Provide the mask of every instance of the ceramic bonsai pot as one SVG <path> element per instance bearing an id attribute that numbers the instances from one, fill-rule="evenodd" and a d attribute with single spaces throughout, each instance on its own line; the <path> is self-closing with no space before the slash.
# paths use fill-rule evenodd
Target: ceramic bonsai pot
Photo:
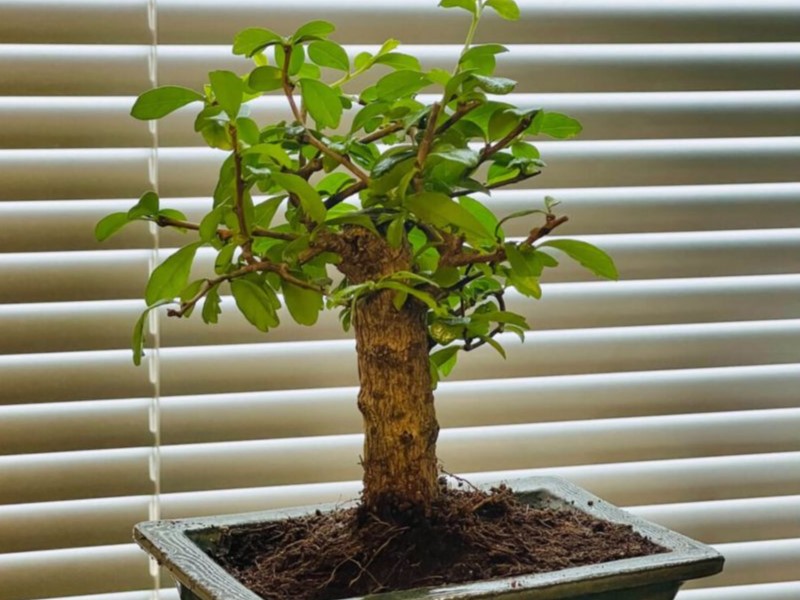
<path id="1" fill-rule="evenodd" d="M 712 548 L 625 512 L 562 479 L 549 477 L 534 477 L 507 482 L 522 502 L 537 507 L 550 506 L 576 509 L 604 520 L 630 525 L 637 532 L 669 550 L 665 553 L 545 573 L 493 580 L 378 594 L 371 597 L 385 600 L 451 600 L 500 598 L 507 600 L 672 600 L 685 580 L 714 575 L 722 570 L 724 558 Z M 260 600 L 259 596 L 247 589 L 207 555 L 204 551 L 215 546 L 220 528 L 275 520 L 331 509 L 333 505 L 321 505 L 285 510 L 274 510 L 201 519 L 166 520 L 141 523 L 134 528 L 135 541 L 168 570 L 178 583 L 181 600 Z"/>

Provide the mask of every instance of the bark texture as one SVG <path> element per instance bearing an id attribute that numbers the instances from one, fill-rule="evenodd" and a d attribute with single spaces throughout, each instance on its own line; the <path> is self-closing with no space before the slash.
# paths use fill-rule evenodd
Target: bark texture
<path id="1" fill-rule="evenodd" d="M 386 290 L 369 295 L 359 302 L 353 320 L 356 338 L 360 387 L 358 406 L 363 416 L 365 439 L 362 461 L 364 476 L 363 506 L 367 511 L 389 516 L 430 514 L 432 502 L 439 496 L 436 444 L 439 428 L 435 413 L 429 366 L 426 307 L 410 297 L 400 311 L 393 306 L 394 291 Z M 344 258 L 339 268 L 352 283 L 374 281 L 398 271 L 411 269 L 411 258 L 406 248 L 392 249 L 382 239 L 363 229 L 353 228 L 346 236 L 347 243 L 338 249 Z"/>

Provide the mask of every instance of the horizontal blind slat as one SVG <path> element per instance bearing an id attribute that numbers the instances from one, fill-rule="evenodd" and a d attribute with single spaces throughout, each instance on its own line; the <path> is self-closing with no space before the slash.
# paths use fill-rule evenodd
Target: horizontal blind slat
<path id="1" fill-rule="evenodd" d="M 153 585 L 149 574 L 147 555 L 133 543 L 121 545 L 77 548 L 36 552 L 17 553 L 0 555 L 0 572 L 4 573 L 4 584 L 0 590 L 0 600 L 31 600 L 49 598 L 66 594 L 71 595 L 138 590 Z M 164 584 L 170 585 L 166 578 Z"/>
<path id="2" fill-rule="evenodd" d="M 797 431 L 800 426 L 800 409 L 774 409 L 769 410 L 604 420 L 449 429 L 442 430 L 438 445 L 438 455 L 447 470 L 458 473 L 507 469 L 524 469 L 581 464 L 601 463 L 790 451 L 797 447 Z M 358 456 L 362 449 L 362 434 L 245 442 L 232 442 L 162 447 L 162 488 L 166 493 L 265 485 L 279 485 L 352 479 L 359 476 Z"/>
<path id="3" fill-rule="evenodd" d="M 800 157 L 800 137 L 774 137 L 770 138 L 754 138 L 544 142 L 537 144 L 543 158 L 549 165 L 535 183 L 536 187 L 581 187 L 718 184 L 723 183 L 794 182 L 797 178 L 796 166 Z M 225 157 L 222 153 L 203 148 L 162 148 L 159 153 L 162 193 L 167 196 L 200 196 L 213 189 L 220 162 Z M 532 187 L 530 182 L 524 182 L 517 187 Z"/>
<path id="4" fill-rule="evenodd" d="M 152 450 L 148 447 L 4 456 L 0 456 L 0 504 L 16 504 L 47 501 L 151 494 L 153 485 L 150 478 L 149 465 Z"/>
<path id="5" fill-rule="evenodd" d="M 460 427 L 672 414 L 800 407 L 795 391 L 800 381 L 800 365 L 770 365 L 765 366 L 546 377 L 499 380 L 491 379 L 465 382 L 451 381 L 441 383 L 437 393 L 437 413 L 443 427 Z M 184 444 L 222 440 L 238 440 L 355 433 L 361 431 L 361 420 L 355 405 L 356 387 L 235 394 L 163 397 L 162 402 L 163 440 L 165 444 Z M 647 404 L 642 406 L 641 399 L 646 393 Z M 484 401 L 489 394 L 493 400 L 490 404 Z"/>
<path id="6" fill-rule="evenodd" d="M 472 379 L 604 372 L 707 367 L 800 362 L 800 347 L 797 343 L 800 327 L 796 320 L 718 324 L 635 327 L 530 333 L 524 346 L 505 335 L 501 340 L 508 348 L 508 361 L 486 354 L 476 358 L 468 354 L 462 358 L 454 373 L 454 379 Z M 301 342 L 276 345 L 252 345 L 230 346 L 223 356 L 213 347 L 163 348 L 161 354 L 163 368 L 162 391 L 164 395 L 245 391 L 260 389 L 295 389 L 308 386 L 308 373 L 299 374 L 292 369 L 298 359 L 316 365 L 315 380 L 325 387 L 355 384 L 355 364 L 352 341 L 329 341 L 325 342 Z M 258 365 L 265 361 L 274 366 L 274 374 L 266 381 L 258 373 Z"/>
<path id="7" fill-rule="evenodd" d="M 682 0 L 663 0 L 658 3 L 643 4 L 634 0 L 573 0 L 567 3 L 545 4 L 529 0 L 521 0 L 521 21 L 509 24 L 489 14 L 478 34 L 478 40 L 487 41 L 525 42 L 533 39 L 544 43 L 567 40 L 574 43 L 663 41 L 677 42 L 698 41 L 795 40 L 800 26 L 797 6 L 789 0 L 773 0 L 758 3 L 709 0 L 699 3 Z M 401 3 L 385 0 L 371 1 L 368 6 L 358 3 L 331 4 L 326 0 L 312 0 L 301 5 L 281 4 L 267 6 L 254 0 L 238 0 L 226 3 L 224 8 L 211 0 L 203 0 L 189 3 L 184 0 L 163 0 L 159 3 L 161 43 L 190 43 L 227 42 L 237 30 L 251 25 L 255 19 L 271 25 L 277 32 L 290 33 L 302 22 L 316 18 L 323 13 L 338 26 L 338 35 L 343 39 L 355 39 L 379 43 L 389 37 L 400 37 L 406 44 L 437 39 L 450 43 L 457 43 L 463 40 L 464 18 L 455 11 L 442 11 L 424 0 L 407 0 Z"/>
<path id="8" fill-rule="evenodd" d="M 442 427 L 466 427 L 509 424 L 784 408 L 800 408 L 795 392 L 800 381 L 800 364 L 778 365 L 544 377 L 442 382 L 437 393 L 437 411 Z M 288 390 L 269 392 L 211 394 L 162 397 L 162 437 L 164 444 L 183 444 L 230 440 L 249 440 L 358 433 L 362 423 L 355 404 L 356 387 Z M 17 454 L 145 446 L 151 441 L 147 432 L 148 398 L 126 400 L 97 400 L 54 404 L 0 406 L 0 436 L 4 441 L 2 454 Z M 35 436 L 42 429 L 50 432 L 45 440 Z M 494 399 L 490 405 L 484 401 L 488 394 Z M 641 398 L 646 395 L 648 402 L 642 407 Z"/>
<path id="9" fill-rule="evenodd" d="M 597 245 L 612 255 L 623 280 L 787 274 L 796 272 L 796 257 L 800 249 L 798 229 L 769 230 L 601 235 L 580 236 L 586 241 Z M 146 284 L 150 254 L 148 250 L 114 250 L 110 251 L 82 251 L 62 253 L 30 253 L 0 254 L 0 277 L 10 285 L 0 288 L 0 303 L 59 302 L 86 300 L 139 298 Z M 595 277 L 573 261 L 563 261 L 561 266 L 543 277 L 545 283 L 596 281 Z M 193 277 L 213 277 L 214 250 L 202 247 L 198 252 Z M 160 255 L 164 260 L 173 249 L 161 249 Z"/>
<path id="10" fill-rule="evenodd" d="M 0 5 L 0 38 L 6 43 L 45 43 L 150 44 L 151 34 L 148 27 L 147 0 L 114 0 L 113 4 L 105 0 L 4 0 Z"/>
<path id="11" fill-rule="evenodd" d="M 504 334 L 501 340 L 510 351 L 507 362 L 486 353 L 477 360 L 468 354 L 462 358 L 454 374 L 455 379 L 472 379 L 610 372 L 712 367 L 800 362 L 800 320 L 777 320 L 769 321 L 586 329 L 531 332 L 525 345 Z M 319 387 L 354 385 L 356 380 L 355 359 L 351 340 L 249 345 L 230 345 L 222 355 L 214 346 L 167 348 L 161 349 L 162 393 L 167 395 L 307 388 L 310 374 L 296 372 L 293 367 L 299 359 L 316 365 L 313 382 Z M 150 394 L 147 372 L 133 365 L 129 349 L 92 352 L 56 353 L 0 356 L 0 374 L 10 390 L 2 399 L 3 404 L 138 397 Z M 275 371 L 266 379 L 259 367 L 267 361 Z"/>
<path id="12" fill-rule="evenodd" d="M 564 477 L 608 501 L 621 506 L 652 503 L 700 501 L 773 495 L 800 494 L 800 452 L 761 454 L 570 466 L 549 468 L 476 473 L 470 474 L 468 479 L 478 484 L 513 480 L 535 475 Z M 358 497 L 360 481 L 341 482 L 199 491 L 162 494 L 163 518 L 180 518 L 298 506 L 326 502 L 340 502 Z M 636 486 L 631 486 L 630 481 L 636 481 Z"/>
<path id="13" fill-rule="evenodd" d="M 3 96 L 67 96 L 71 95 L 94 96 L 127 96 L 136 95 L 151 87 L 148 68 L 150 45 L 18 44 L 0 44 L 0 71 L 4 78 Z"/>
<path id="14" fill-rule="evenodd" d="M 149 149 L 50 149 L 0 150 L 0 178 L 5 183 L 0 193 L 0 200 L 25 200 L 118 197 L 138 198 L 143 191 L 150 188 L 148 169 Z"/>
<path id="15" fill-rule="evenodd" d="M 602 327 L 800 318 L 800 275 L 762 275 L 730 277 L 543 284 L 542 300 L 532 303 L 513 290 L 506 294 L 507 307 L 526 317 L 534 330 L 572 329 Z M 0 304 L 0 327 L 6 334 L 0 341 L 0 354 L 14 354 L 111 349 L 121 349 L 130 346 L 130 330 L 144 308 L 142 300 L 105 300 L 101 301 Z M 214 327 L 208 327 L 199 319 L 167 319 L 165 310 L 159 310 L 162 315 L 160 342 L 164 347 L 202 345 L 338 339 L 352 337 L 341 329 L 336 311 L 325 311 L 314 328 L 297 325 L 283 308 L 279 312 L 282 326 L 265 334 L 251 326 L 237 309 L 231 296 L 222 295 L 220 322 Z"/>
<path id="16" fill-rule="evenodd" d="M 578 118 L 583 126 L 581 140 L 604 139 L 627 139 L 792 136 L 800 135 L 800 121 L 794 118 L 800 106 L 800 92 L 792 90 L 750 91 L 715 91 L 701 92 L 682 91 L 676 92 L 551 94 L 512 94 L 502 99 L 524 108 L 544 107 L 548 110 L 564 112 Z M 146 124 L 129 116 L 135 98 L 130 96 L 112 97 L 0 96 L 0 125 L 4 133 L 1 143 L 5 148 L 108 147 L 149 146 L 150 139 Z M 159 142 L 162 147 L 203 145 L 202 138 L 193 131 L 193 122 L 200 105 L 191 105 L 168 116 L 159 123 Z M 250 102 L 253 118 L 261 124 L 290 117 L 285 99 L 279 96 L 267 96 Z M 349 128 L 355 110 L 345 112 L 342 128 Z M 435 102 L 435 95 L 423 94 L 419 97 L 422 102 Z"/>
<path id="17" fill-rule="evenodd" d="M 708 544 L 713 544 L 791 538 L 800 538 L 800 496 L 765 497 L 695 503 L 665 504 L 650 506 L 631 507 L 627 509 L 641 517 Z"/>
<path id="18" fill-rule="evenodd" d="M 683 590 L 678 593 L 677 600 L 796 600 L 800 595 L 800 581 L 785 582 L 716 588 L 711 588 L 695 590 Z"/>
<path id="19" fill-rule="evenodd" d="M 0 506 L 0 553 L 25 552 L 73 547 L 77 540 L 82 546 L 111 545 L 130 542 L 132 527 L 137 523 L 149 519 L 152 496 L 134 496 L 55 502 L 43 502 Z"/>
<path id="20" fill-rule="evenodd" d="M 685 584 L 686 589 L 694 589 L 778 582 L 783 581 L 795 581 L 797 577 L 797 566 L 800 562 L 800 538 L 784 540 L 776 540 L 720 544 L 714 546 L 726 559 L 725 569 L 719 574 L 709 578 L 690 581 Z"/>
<path id="21" fill-rule="evenodd" d="M 597 45 L 561 44 L 543 45 L 523 44 L 512 46 L 509 53 L 498 58 L 497 74 L 517 80 L 517 92 L 561 93 L 566 92 L 638 92 L 706 90 L 786 90 L 800 88 L 800 75 L 794 67 L 800 55 L 800 43 L 782 43 L 674 44 L 601 44 Z M 159 49 L 159 82 L 200 89 L 210 69 L 250 70 L 247 60 L 231 55 L 229 46 L 181 46 L 161 45 Z M 426 68 L 453 69 L 462 45 L 404 46 L 405 51 L 418 57 Z M 35 82 L 25 79 L 13 81 L 9 93 L 36 94 Z M 376 52 L 377 46 L 352 45 L 347 48 L 354 55 L 362 51 Z M 377 80 L 378 69 L 359 78 L 359 85 Z M 97 87 L 101 84 L 92 78 L 81 84 Z M 16 89 L 35 90 L 22 92 Z"/>

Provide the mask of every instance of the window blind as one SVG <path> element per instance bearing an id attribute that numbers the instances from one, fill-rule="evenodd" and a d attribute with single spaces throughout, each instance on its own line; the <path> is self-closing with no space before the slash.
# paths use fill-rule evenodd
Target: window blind
<path id="1" fill-rule="evenodd" d="M 499 191 L 490 202 L 504 215 L 555 195 L 571 218 L 563 233 L 597 244 L 615 256 L 623 279 L 618 283 L 594 282 L 566 264 L 544 283 L 544 300 L 532 304 L 510 294 L 509 305 L 526 315 L 533 328 L 524 346 L 507 339 L 510 359 L 469 355 L 437 392 L 442 431 L 439 453 L 447 469 L 480 481 L 536 473 L 561 475 L 634 512 L 714 545 L 729 559 L 722 575 L 686 586 L 680 600 L 786 600 L 800 596 L 800 300 L 800 6 L 793 0 L 565 0 L 552 4 L 524 0 L 519 23 L 486 17 L 478 39 L 512 46 L 500 60 L 502 74 L 520 80 L 514 103 L 568 112 L 585 124 L 579 141 L 537 143 L 549 168 L 533 187 Z M 360 437 L 353 344 L 329 313 L 315 329 L 300 328 L 289 320 L 266 337 L 249 326 L 226 297 L 219 327 L 158 317 L 154 368 L 133 368 L 128 347 L 148 271 L 182 241 L 178 234 L 132 227 L 99 247 L 91 231 L 102 215 L 128 208 L 143 191 L 157 184 L 166 203 L 196 218 L 206 205 L 220 157 L 192 136 L 192 111 L 177 111 L 152 130 L 127 116 L 135 95 L 157 83 L 199 87 L 210 69 L 247 67 L 228 51 L 233 33 L 254 24 L 285 32 L 321 16 L 338 24 L 337 38 L 354 52 L 396 36 L 429 67 L 451 64 L 465 29 L 458 11 L 437 10 L 434 0 L 327 1 L 239 0 L 0 0 L 0 312 L 0 600 L 146 600 L 154 593 L 146 556 L 129 541 L 132 524 L 158 513 L 170 518 L 252 510 L 350 498 L 358 492 Z M 262 98 L 253 108 L 259 122 L 287 114 L 279 98 Z M 178 599 L 165 577 L 161 598 Z"/>

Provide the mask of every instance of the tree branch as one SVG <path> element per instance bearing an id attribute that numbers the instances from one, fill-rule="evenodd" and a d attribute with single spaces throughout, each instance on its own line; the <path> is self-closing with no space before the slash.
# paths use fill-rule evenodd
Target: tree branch
<path id="1" fill-rule="evenodd" d="M 537 171 L 533 173 L 527 174 L 521 172 L 517 175 L 509 179 L 485 186 L 485 189 L 490 190 L 496 189 L 524 181 L 540 175 L 543 171 Z M 465 190 L 459 190 L 449 193 L 450 197 L 455 197 L 467 195 L 474 193 L 476 191 L 464 189 Z"/>
<path id="2" fill-rule="evenodd" d="M 497 264 L 507 259 L 505 249 L 501 247 L 493 252 L 486 254 L 481 254 L 477 252 L 471 252 L 447 253 L 442 255 L 439 265 L 457 267 L 480 263 Z M 526 239 L 520 244 L 530 246 L 543 237 L 568 220 L 568 216 L 558 217 L 549 213 L 546 218 L 546 224 L 542 227 L 532 229 Z"/>
<path id="3" fill-rule="evenodd" d="M 367 183 L 360 181 L 352 184 L 339 192 L 330 196 L 324 203 L 326 208 L 329 209 L 339 204 L 349 197 L 359 192 L 367 187 Z"/>
<path id="4" fill-rule="evenodd" d="M 160 227 L 171 227 L 199 231 L 200 227 L 199 224 L 170 218 L 170 217 L 159 216 L 153 221 Z M 292 241 L 298 238 L 298 235 L 286 232 L 279 232 L 257 227 L 251 230 L 252 237 L 263 237 L 288 241 Z M 218 229 L 216 234 L 219 239 L 224 241 L 233 237 L 233 232 L 228 229 Z"/>
<path id="5" fill-rule="evenodd" d="M 441 125 L 436 130 L 436 135 L 440 135 L 451 127 L 469 113 L 477 108 L 482 104 L 477 99 L 469 102 L 458 104 L 455 112 Z"/>
<path id="6" fill-rule="evenodd" d="M 289 80 L 288 70 L 293 49 L 292 45 L 287 44 L 282 46 L 284 51 L 284 60 L 281 71 L 282 75 L 282 87 L 291 109 L 292 113 L 297 121 L 301 124 L 306 124 L 303 116 L 298 108 L 293 96 L 294 84 Z"/>
<path id="7" fill-rule="evenodd" d="M 250 273 L 267 271 L 275 273 L 284 280 L 296 286 L 320 292 L 324 294 L 328 292 L 325 288 L 309 283 L 290 274 L 288 265 L 284 263 L 273 263 L 269 261 L 262 261 L 250 264 L 232 272 L 213 279 L 206 279 L 204 285 L 198 293 L 191 299 L 181 303 L 179 309 L 169 309 L 166 314 L 170 317 L 182 317 L 215 287 L 224 282 L 239 278 Z"/>
<path id="8" fill-rule="evenodd" d="M 365 184 L 369 184 L 369 176 L 353 163 L 348 156 L 339 153 L 330 148 L 314 136 L 310 131 L 306 130 L 305 135 L 306 141 L 323 153 L 338 162 Z"/>
<path id="9" fill-rule="evenodd" d="M 362 144 L 367 144 L 371 143 L 398 131 L 402 130 L 404 127 L 403 123 L 399 122 L 394 122 L 359 139 L 358 142 Z"/>
<path id="10" fill-rule="evenodd" d="M 242 174 L 242 158 L 239 150 L 238 139 L 238 131 L 234 124 L 229 124 L 229 132 L 233 149 L 235 182 L 235 194 L 233 211 L 236 215 L 241 235 L 246 239 L 241 245 L 242 250 L 242 254 L 246 262 L 251 263 L 255 261 L 252 251 L 252 241 L 244 211 L 244 205 L 245 183 Z"/>
<path id="11" fill-rule="evenodd" d="M 517 125 L 505 136 L 494 145 L 488 144 L 484 147 L 480 154 L 479 162 L 483 162 L 499 151 L 511 144 L 516 138 L 528 128 L 539 111 L 537 110 L 523 117 Z"/>

